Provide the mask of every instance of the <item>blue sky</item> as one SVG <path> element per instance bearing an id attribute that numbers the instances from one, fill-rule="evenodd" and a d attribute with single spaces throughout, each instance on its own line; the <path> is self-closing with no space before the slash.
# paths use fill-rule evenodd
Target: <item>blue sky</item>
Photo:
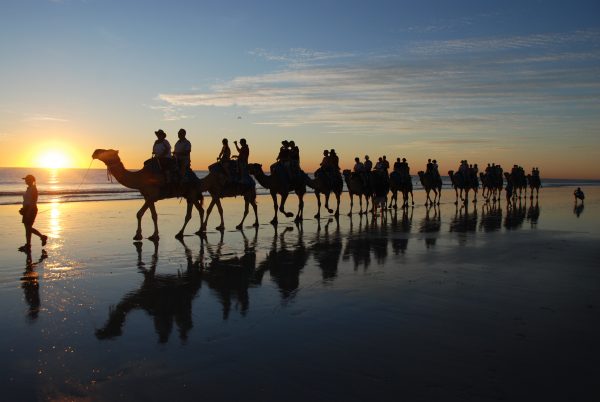
<path id="1" fill-rule="evenodd" d="M 217 155 L 221 137 L 248 138 L 256 159 L 266 164 L 274 157 L 279 140 L 291 137 L 300 143 L 307 166 L 316 163 L 323 148 L 336 148 L 348 165 L 358 154 L 404 156 L 420 165 L 425 157 L 436 157 L 451 168 L 461 158 L 483 163 L 494 159 L 504 164 L 538 165 L 556 177 L 560 166 L 578 176 L 600 177 L 595 161 L 600 157 L 600 6 L 598 2 L 518 1 L 456 1 L 302 2 L 82 1 L 3 1 L 0 16 L 0 87 L 0 139 L 8 150 L 24 139 L 46 146 L 70 147 L 77 164 L 85 166 L 94 147 L 117 147 L 128 164 L 138 167 L 148 155 L 155 129 L 164 128 L 173 140 L 178 127 L 187 128 L 194 147 L 194 167 L 202 168 Z M 6 165 L 26 164 L 38 149 L 19 158 L 12 153 L 1 154 Z"/>

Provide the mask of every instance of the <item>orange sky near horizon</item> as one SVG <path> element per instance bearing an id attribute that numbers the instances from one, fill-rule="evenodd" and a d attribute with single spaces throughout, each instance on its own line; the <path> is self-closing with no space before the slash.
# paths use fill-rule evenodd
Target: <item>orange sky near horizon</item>
<path id="1" fill-rule="evenodd" d="M 300 136 L 293 137 L 301 150 L 301 165 L 305 171 L 312 172 L 318 167 L 322 157 L 322 150 L 335 147 L 340 159 L 341 168 L 352 168 L 354 156 L 359 156 L 362 160 L 367 153 L 375 163 L 378 156 L 385 155 L 392 165 L 396 157 L 406 157 L 411 167 L 411 173 L 415 174 L 424 168 L 428 157 L 437 159 L 444 175 L 449 169 L 456 169 L 461 159 L 466 159 L 471 163 L 478 163 L 482 168 L 490 161 L 507 168 L 516 163 L 522 165 L 528 173 L 535 166 L 539 167 L 543 178 L 560 178 L 600 179 L 600 171 L 596 163 L 598 152 L 585 152 L 580 157 L 551 150 L 535 150 L 525 149 L 508 152 L 500 150 L 487 149 L 477 144 L 473 146 L 461 146 L 459 150 L 452 146 L 437 146 L 430 152 L 425 150 L 426 142 L 421 146 L 403 146 L 402 142 L 385 146 L 374 142 L 372 146 L 362 148 L 349 142 L 333 144 L 337 138 L 331 138 L 331 143 L 326 143 L 327 137 L 321 138 L 321 145 L 316 145 L 314 141 L 303 141 Z M 132 170 L 137 170 L 150 155 L 154 137 L 153 133 L 144 136 L 142 146 L 133 145 L 131 139 L 121 138 L 97 140 L 95 136 L 75 135 L 67 132 L 64 136 L 57 135 L 43 140 L 36 140 L 34 135 L 27 142 L 31 146 L 23 148 L 21 139 L 5 140 L 0 155 L 3 167 L 54 167 L 45 165 L 42 157 L 50 152 L 64 156 L 64 166 L 57 167 L 87 168 L 90 164 L 92 152 L 97 148 L 107 148 L 118 149 L 125 166 Z M 220 149 L 221 136 L 214 135 L 200 139 L 190 133 L 188 137 L 192 143 L 192 167 L 196 170 L 204 170 L 215 161 Z M 277 155 L 281 137 L 272 139 L 261 137 L 255 138 L 249 135 L 246 138 L 251 148 L 251 161 L 261 163 L 266 171 Z M 229 136 L 232 153 L 236 154 L 233 141 L 237 137 Z M 99 161 L 94 161 L 91 168 L 102 168 L 103 164 Z M 176 140 L 173 134 L 169 134 L 168 138 L 173 146 Z M 14 152 L 17 148 L 21 152 Z"/>

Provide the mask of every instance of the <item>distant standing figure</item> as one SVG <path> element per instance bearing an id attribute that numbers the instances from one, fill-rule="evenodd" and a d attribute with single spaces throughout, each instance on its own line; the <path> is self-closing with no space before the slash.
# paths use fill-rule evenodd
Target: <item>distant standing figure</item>
<path id="1" fill-rule="evenodd" d="M 182 179 L 183 177 L 184 179 L 186 170 L 190 168 L 191 164 L 191 145 L 190 141 L 186 139 L 186 130 L 182 128 L 179 130 L 178 135 L 179 140 L 176 143 L 174 148 L 173 155 L 176 159 Z"/>
<path id="2" fill-rule="evenodd" d="M 38 212 L 37 205 L 38 193 L 36 185 L 36 178 L 32 175 L 28 175 L 23 178 L 28 187 L 23 197 L 23 206 L 19 212 L 23 215 L 22 222 L 25 226 L 26 244 L 20 247 L 19 251 L 29 252 L 31 248 L 31 237 L 32 233 L 40 238 L 42 246 L 45 246 L 48 238 L 47 236 L 40 233 L 37 229 L 32 227 Z"/>
<path id="3" fill-rule="evenodd" d="M 153 146 L 153 150 L 152 152 L 154 157 L 159 158 L 171 158 L 171 147 L 170 143 L 166 139 L 166 133 L 162 129 L 158 129 L 160 130 L 154 132 L 157 138 Z"/>
<path id="4" fill-rule="evenodd" d="M 585 196 L 583 192 L 579 186 L 574 192 L 575 200 L 576 204 L 578 199 L 582 201 L 582 205 L 584 200 Z"/>

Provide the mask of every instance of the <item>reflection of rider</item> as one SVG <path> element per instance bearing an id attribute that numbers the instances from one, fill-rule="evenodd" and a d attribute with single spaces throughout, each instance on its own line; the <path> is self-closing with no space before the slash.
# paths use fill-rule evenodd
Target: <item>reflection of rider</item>
<path id="1" fill-rule="evenodd" d="M 227 177 L 227 179 L 231 179 L 230 171 L 230 167 L 231 151 L 228 145 L 228 141 L 225 137 L 222 141 L 223 146 L 219 155 L 217 158 L 217 161 L 220 161 L 224 171 Z"/>

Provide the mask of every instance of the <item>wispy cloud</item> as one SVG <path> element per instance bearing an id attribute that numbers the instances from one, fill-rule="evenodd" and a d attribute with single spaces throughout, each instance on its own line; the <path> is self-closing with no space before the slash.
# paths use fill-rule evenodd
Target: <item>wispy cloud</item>
<path id="1" fill-rule="evenodd" d="M 59 117 L 49 115 L 41 114 L 30 114 L 25 117 L 25 121 L 44 122 L 48 122 L 65 123 L 69 121 L 69 120 Z"/>
<path id="2" fill-rule="evenodd" d="M 143 105 L 151 109 L 159 111 L 163 113 L 163 121 L 177 121 L 186 119 L 192 116 L 182 113 L 180 109 L 175 106 L 170 104 L 164 105 Z"/>
<path id="3" fill-rule="evenodd" d="M 291 127 L 306 125 L 318 125 L 337 132 L 355 133 L 398 133 L 420 130 L 436 130 L 475 131 L 500 121 L 517 126 L 527 119 L 536 118 L 540 109 L 560 111 L 566 107 L 599 109 L 600 95 L 600 70 L 595 62 L 600 56 L 600 36 L 599 32 L 580 31 L 571 33 L 535 35 L 524 37 L 492 38 L 420 43 L 399 51 L 365 55 L 345 53 L 336 54 L 297 49 L 280 56 L 263 51 L 252 53 L 285 64 L 279 71 L 251 76 L 242 76 L 214 85 L 206 90 L 186 93 L 162 93 L 157 98 L 164 103 L 159 107 L 175 115 L 190 107 L 240 107 L 257 116 L 255 124 Z M 470 57 L 446 57 L 466 52 Z M 518 52 L 524 49 L 529 50 L 524 58 Z M 545 113 L 551 118 L 557 113 Z"/>

